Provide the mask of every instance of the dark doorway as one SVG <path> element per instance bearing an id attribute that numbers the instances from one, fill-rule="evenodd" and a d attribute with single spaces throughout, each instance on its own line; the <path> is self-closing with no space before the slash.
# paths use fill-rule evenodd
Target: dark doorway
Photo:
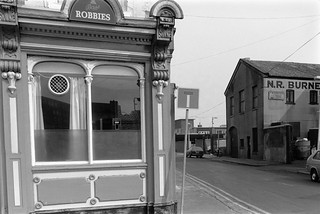
<path id="1" fill-rule="evenodd" d="M 247 158 L 250 159 L 251 159 L 251 149 L 250 136 L 247 136 Z"/>
<path id="2" fill-rule="evenodd" d="M 231 147 L 231 157 L 236 158 L 238 158 L 238 140 L 237 129 L 235 127 L 231 127 L 229 130 L 230 141 Z"/>

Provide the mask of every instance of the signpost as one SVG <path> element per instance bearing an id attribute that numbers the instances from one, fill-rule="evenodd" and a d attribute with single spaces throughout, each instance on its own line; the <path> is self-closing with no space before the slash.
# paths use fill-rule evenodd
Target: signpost
<path id="1" fill-rule="evenodd" d="M 186 110 L 185 129 L 184 150 L 183 168 L 182 183 L 181 204 L 181 208 L 180 210 L 181 214 L 183 214 L 184 202 L 184 190 L 185 184 L 186 164 L 186 156 L 187 144 L 188 128 L 188 124 L 189 108 L 198 109 L 199 101 L 199 89 L 182 88 L 178 88 L 178 108 L 185 108 Z"/>

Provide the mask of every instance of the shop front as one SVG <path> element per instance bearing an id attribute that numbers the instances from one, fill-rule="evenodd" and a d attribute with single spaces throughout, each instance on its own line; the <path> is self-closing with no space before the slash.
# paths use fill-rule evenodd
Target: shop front
<path id="1" fill-rule="evenodd" d="M 145 4 L 141 6 L 144 17 L 128 16 L 135 13 L 130 8 L 130 1 L 104 0 L 46 1 L 17 1 L 0 1 L 2 17 L 0 24 L 1 52 L 0 66 L 2 79 L 0 86 L 1 101 L 0 130 L 0 196 L 1 214 L 42 213 L 176 213 L 175 188 L 174 108 L 174 87 L 170 82 L 170 59 L 172 58 L 175 20 L 183 18 L 182 10 L 176 2 L 169 0 L 160 0 L 149 6 Z"/>

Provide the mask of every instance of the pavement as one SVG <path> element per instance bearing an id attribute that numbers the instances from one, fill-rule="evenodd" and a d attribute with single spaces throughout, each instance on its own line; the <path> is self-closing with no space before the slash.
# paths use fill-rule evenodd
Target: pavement
<path id="1" fill-rule="evenodd" d="M 184 197 L 184 203 L 183 212 L 181 212 L 182 176 L 183 172 L 176 169 L 176 197 L 178 204 L 178 214 L 250 214 L 267 214 L 267 212 L 238 199 L 220 189 L 189 174 L 186 174 L 185 180 Z M 308 175 L 308 173 L 305 168 L 306 160 L 295 160 L 288 164 L 282 164 L 271 162 L 258 160 L 233 158 L 225 156 L 219 157 L 206 154 L 203 158 L 209 159 L 212 161 L 225 162 L 225 163 L 245 165 L 255 167 L 262 167 L 267 170 L 283 171 L 293 173 L 298 173 Z M 177 156 L 184 155 L 181 153 L 177 153 Z"/>

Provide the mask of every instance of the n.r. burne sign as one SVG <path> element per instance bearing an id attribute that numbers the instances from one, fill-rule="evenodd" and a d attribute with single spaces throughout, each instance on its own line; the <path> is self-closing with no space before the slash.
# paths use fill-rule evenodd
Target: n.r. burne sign
<path id="1" fill-rule="evenodd" d="M 108 24 L 115 24 L 116 20 L 114 12 L 112 8 L 106 1 L 102 0 L 77 0 L 72 6 L 69 13 L 69 18 L 70 20 L 79 21 L 91 22 L 95 23 Z"/>

